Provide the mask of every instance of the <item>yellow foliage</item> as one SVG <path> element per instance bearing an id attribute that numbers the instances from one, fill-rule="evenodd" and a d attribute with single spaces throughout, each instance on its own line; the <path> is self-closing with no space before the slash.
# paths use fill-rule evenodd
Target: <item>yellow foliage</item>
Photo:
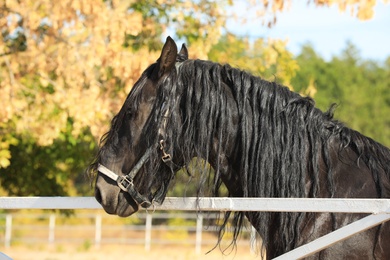
<path id="1" fill-rule="evenodd" d="M 342 12 L 346 12 L 349 8 L 351 16 L 355 16 L 360 20 L 368 20 L 372 18 L 373 18 L 374 13 L 373 9 L 376 4 L 376 0 L 327 0 L 329 1 L 321 0 L 314 0 L 315 4 L 318 5 L 322 6 L 322 5 L 326 6 L 337 5 L 339 9 Z M 386 0 L 382 1 L 385 3 L 388 1 Z"/>
<path id="2" fill-rule="evenodd" d="M 209 54 L 209 59 L 222 63 L 227 63 L 256 75 L 272 81 L 277 77 L 277 81 L 291 88 L 290 81 L 295 74 L 298 68 L 298 64 L 293 58 L 293 54 L 286 49 L 287 40 L 271 39 L 266 40 L 261 38 L 257 39 L 252 43 L 246 38 L 238 38 L 234 35 L 228 34 L 224 40 L 213 48 Z"/>
<path id="3" fill-rule="evenodd" d="M 151 13 L 147 15 L 137 8 L 130 8 L 131 3 L 146 4 L 141 2 L 123 0 L 101 1 L 67 0 L 63 1 L 41 0 L 13 1 L 6 0 L 0 10 L 0 23 L 3 36 L 0 42 L 0 88 L 2 96 L 0 115 L 1 130 L 15 131 L 19 134 L 26 134 L 32 137 L 41 145 L 50 145 L 62 132 L 67 131 L 67 121 L 72 120 L 72 133 L 76 138 L 87 126 L 97 139 L 108 130 L 110 118 L 118 111 L 129 90 L 145 68 L 156 60 L 159 54 L 146 45 L 135 49 L 123 46 L 127 36 L 148 38 L 152 34 L 157 34 L 161 28 L 166 31 L 166 25 L 156 23 Z M 160 0 L 157 4 L 164 6 L 175 6 L 178 13 L 193 14 L 199 21 L 199 28 L 186 24 L 186 30 L 193 30 L 201 36 L 191 44 L 192 53 L 203 57 L 220 36 L 220 29 L 224 23 L 224 18 L 216 3 L 208 3 L 202 7 L 190 1 L 177 2 L 169 0 Z M 6 167 L 9 163 L 10 154 L 7 146 L 0 151 L 0 167 Z M 150 2 L 150 9 L 158 7 L 155 3 Z M 204 18 L 206 13 L 213 22 Z M 9 141 L 3 140 L 8 145 Z"/>
<path id="4" fill-rule="evenodd" d="M 314 98 L 314 97 L 317 92 L 317 88 L 316 88 L 314 83 L 314 79 L 312 79 L 314 78 L 310 79 L 308 87 L 306 88 L 302 94 L 306 96 L 308 96 Z"/>
<path id="5" fill-rule="evenodd" d="M 356 17 L 360 20 L 368 20 L 373 18 L 374 14 L 374 8 L 377 2 L 376 0 L 309 0 L 306 1 L 308 5 L 313 4 L 320 7 L 325 6 L 329 7 L 330 6 L 337 5 L 341 13 L 348 11 L 351 15 Z M 272 27 L 277 21 L 277 14 L 289 9 L 292 4 L 293 4 L 291 0 L 253 0 L 248 2 L 248 9 L 256 8 L 257 18 L 261 19 L 266 26 Z M 382 0 L 383 3 L 389 3 L 389 0 Z M 244 17 L 241 19 L 245 20 L 248 18 Z"/>
<path id="6" fill-rule="evenodd" d="M 4 125 L 0 123 L 0 169 L 8 167 L 10 164 L 11 153 L 10 153 L 9 149 L 10 145 L 17 145 L 17 143 L 18 141 L 7 133 L 5 133 L 2 131 L 1 130 Z"/>
<path id="7" fill-rule="evenodd" d="M 138 71 L 142 64 L 153 62 L 149 55 L 135 57 L 129 53 L 124 53 L 122 45 L 126 33 L 136 35 L 142 30 L 142 16 L 137 12 L 127 12 L 129 1 L 114 1 L 109 9 L 104 1 L 83 1 L 79 0 L 54 2 L 49 0 L 37 1 L 7 1 L 6 4 L 10 11 L 2 16 L 2 20 L 11 17 L 8 23 L 9 30 L 15 30 L 19 21 L 23 17 L 23 28 L 26 35 L 28 48 L 24 51 L 0 58 L 0 62 L 5 64 L 0 73 L 1 80 L 0 84 L 2 92 L 6 98 L 2 101 L 5 109 L 0 112 L 1 122 L 6 122 L 13 117 L 18 117 L 16 129 L 21 133 L 27 132 L 36 137 L 39 143 L 43 145 L 50 144 L 65 126 L 67 118 L 73 118 L 75 123 L 74 134 L 78 135 L 83 127 L 93 126 L 93 131 L 96 136 L 103 134 L 107 129 L 107 120 L 120 105 L 117 100 L 123 100 L 125 93 L 118 92 L 118 99 L 112 100 L 107 95 L 114 87 L 115 82 L 99 82 L 95 72 L 101 67 L 110 66 L 116 75 L 124 74 L 127 80 L 133 82 L 140 75 L 131 71 Z M 40 30 L 45 23 L 47 27 L 46 33 L 42 35 Z M 26 89 L 33 98 L 26 100 Z M 49 93 L 45 90 L 48 86 L 53 89 L 53 93 Z M 1 46 L 2 51 L 7 53 L 7 46 Z M 27 86 L 22 83 L 35 84 L 35 86 Z M 28 81 L 24 75 L 28 75 Z"/>
<path id="8" fill-rule="evenodd" d="M 129 8 L 131 4 L 146 5 L 140 1 L 116 0 L 106 1 L 66 0 L 62 1 L 42 0 L 28 0 L 22 1 L 4 0 L 0 9 L 0 29 L 2 33 L 0 39 L 0 90 L 2 95 L 0 115 L 0 132 L 15 131 L 19 134 L 27 134 L 35 139 L 41 145 L 49 145 L 64 131 L 69 120 L 73 123 L 72 134 L 77 137 L 84 128 L 89 127 L 95 137 L 99 137 L 108 130 L 108 124 L 114 113 L 118 111 L 129 90 L 145 68 L 158 57 L 158 53 L 144 42 L 152 35 L 164 33 L 169 24 L 158 23 L 153 14 L 143 12 L 136 8 Z M 182 34 L 190 32 L 187 40 L 192 58 L 205 58 L 214 45 L 218 43 L 226 20 L 225 7 L 235 1 L 186 1 L 160 0 L 156 2 L 150 1 L 150 10 L 174 7 L 169 15 L 175 29 Z M 285 42 L 276 40 L 268 40 L 266 44 L 260 40 L 256 43 L 262 47 L 262 58 L 254 57 L 237 59 L 232 63 L 244 69 L 255 66 L 260 73 L 270 66 L 278 64 L 276 73 L 287 86 L 297 66 L 291 59 L 291 54 L 285 50 Z M 328 0 L 314 0 L 315 5 L 327 5 L 338 4 L 343 11 L 348 7 L 355 10 L 359 19 L 366 19 L 373 16 L 372 10 L 376 0 Z M 265 15 L 269 9 L 273 14 L 284 10 L 291 4 L 291 0 L 254 0 L 249 3 L 258 8 L 258 14 Z M 0 139 L 5 145 L 0 152 L 0 167 L 6 167 L 9 162 L 9 141 Z M 140 39 L 140 47 L 124 46 L 125 38 L 131 36 Z M 220 60 L 227 62 L 232 62 L 230 55 L 221 53 Z"/>

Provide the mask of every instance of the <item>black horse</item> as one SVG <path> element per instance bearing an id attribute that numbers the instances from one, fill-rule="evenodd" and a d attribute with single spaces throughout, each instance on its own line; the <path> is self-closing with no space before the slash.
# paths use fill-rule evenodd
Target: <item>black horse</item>
<path id="1" fill-rule="evenodd" d="M 251 75 L 244 71 L 208 61 L 188 59 L 188 52 L 184 45 L 178 54 L 176 43 L 168 36 L 159 59 L 145 70 L 132 89 L 119 113 L 113 118 L 110 131 L 102 138 L 99 152 L 95 161 L 89 168 L 89 172 L 97 175 L 96 181 L 95 196 L 107 213 L 126 217 L 136 212 L 140 206 L 147 208 L 156 202 L 163 203 L 169 184 L 178 170 L 186 165 L 194 158 L 201 158 L 213 167 L 213 175 L 208 174 L 209 167 L 199 163 L 203 173 L 199 182 L 198 197 L 203 195 L 204 186 L 208 183 L 213 196 L 219 196 L 222 183 L 227 187 L 230 197 L 335 198 L 390 198 L 390 150 L 369 138 L 333 119 L 333 108 L 325 113 L 316 108 L 312 99 L 301 96 L 278 84 Z M 234 236 L 235 241 L 246 217 L 262 237 L 268 259 L 275 257 L 365 216 L 361 214 L 307 213 L 235 212 L 233 216 Z M 310 259 L 390 259 L 390 224 L 382 224 L 336 244 L 310 257 Z M 231 213 L 227 211 L 221 234 Z"/>

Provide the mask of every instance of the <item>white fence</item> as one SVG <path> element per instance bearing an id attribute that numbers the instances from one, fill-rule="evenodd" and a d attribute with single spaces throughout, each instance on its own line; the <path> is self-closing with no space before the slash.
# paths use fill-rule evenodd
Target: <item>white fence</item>
<path id="1" fill-rule="evenodd" d="M 216 238 L 214 235 L 218 228 L 213 220 L 218 219 L 218 214 L 214 213 L 210 213 L 204 214 L 192 212 L 185 213 L 159 212 L 150 213 L 142 212 L 137 214 L 132 222 L 125 218 L 118 218 L 108 215 L 103 212 L 96 212 L 86 213 L 85 211 L 75 213 L 70 216 L 53 213 L 30 213 L 30 214 L 14 212 L 9 212 L 5 214 L 0 214 L 0 233 L 4 234 L 0 239 L 0 243 L 3 243 L 5 248 L 9 248 L 11 243 L 32 244 L 40 245 L 45 244 L 51 245 L 58 244 L 75 244 L 82 245 L 86 248 L 93 246 L 98 248 L 102 245 L 109 244 L 119 245 L 120 244 L 143 245 L 146 251 L 151 250 L 151 245 L 183 245 L 188 246 L 193 245 L 197 254 L 201 254 L 201 247 L 206 245 L 211 248 L 216 245 Z M 255 235 L 255 230 L 245 229 L 243 231 L 245 239 L 241 239 L 239 245 L 250 246 L 250 237 Z M 210 221 L 214 224 L 203 224 L 204 219 Z"/>
<path id="2" fill-rule="evenodd" d="M 306 199 L 284 198 L 203 198 L 199 199 L 195 198 L 166 198 L 164 204 L 155 208 L 157 210 L 205 211 L 258 211 L 281 212 L 323 212 L 352 213 L 371 213 L 371 215 L 357 221 L 291 251 L 275 259 L 299 259 L 310 255 L 351 236 L 387 221 L 390 219 L 390 199 Z M 2 197 L 0 200 L 0 208 L 7 209 L 98 209 L 102 207 L 91 197 Z"/>

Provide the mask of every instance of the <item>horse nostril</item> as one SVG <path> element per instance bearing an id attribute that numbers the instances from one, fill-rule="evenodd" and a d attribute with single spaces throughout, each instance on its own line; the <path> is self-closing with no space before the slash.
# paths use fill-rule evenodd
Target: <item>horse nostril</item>
<path id="1" fill-rule="evenodd" d="M 101 204 L 102 202 L 102 196 L 100 190 L 97 188 L 95 188 L 95 197 L 97 201 Z"/>

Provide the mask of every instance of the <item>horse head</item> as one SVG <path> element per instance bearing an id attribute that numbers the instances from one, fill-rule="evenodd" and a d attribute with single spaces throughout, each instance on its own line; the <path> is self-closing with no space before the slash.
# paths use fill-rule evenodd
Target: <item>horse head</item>
<path id="1" fill-rule="evenodd" d="M 162 203 L 166 195 L 169 183 L 178 167 L 172 160 L 170 152 L 172 148 L 165 136 L 167 121 L 171 112 L 166 99 L 171 89 L 163 89 L 163 82 L 174 79 L 176 71 L 175 66 L 189 57 L 185 45 L 177 54 L 177 47 L 174 41 L 168 37 L 158 60 L 147 68 L 133 87 L 119 112 L 112 121 L 110 131 L 103 136 L 97 158 L 92 167 L 97 174 L 95 190 L 95 197 L 108 214 L 116 214 L 123 217 L 131 215 L 138 210 L 139 206 L 147 208 L 155 202 Z"/>

